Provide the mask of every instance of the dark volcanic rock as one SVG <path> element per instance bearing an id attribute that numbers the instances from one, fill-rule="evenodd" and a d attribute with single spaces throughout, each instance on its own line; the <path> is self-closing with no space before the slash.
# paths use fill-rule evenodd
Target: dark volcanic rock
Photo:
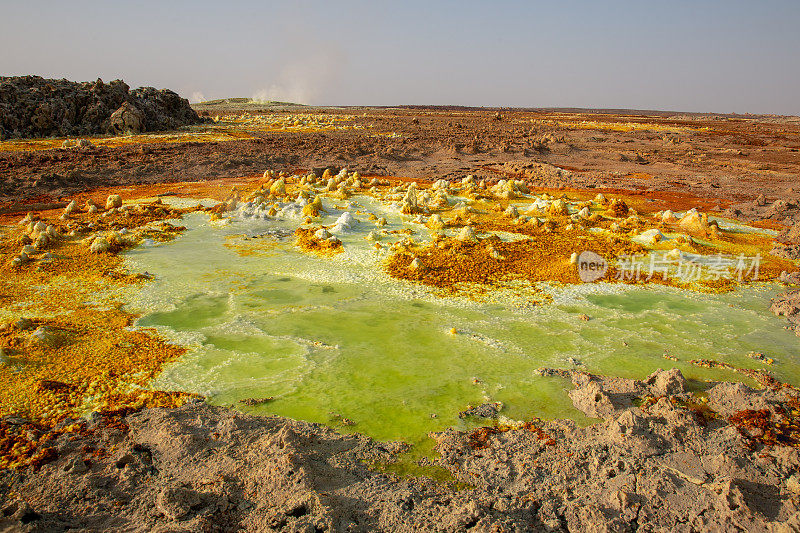
<path id="1" fill-rule="evenodd" d="M 144 129 L 144 114 L 137 108 L 128 102 L 124 102 L 110 117 L 110 123 L 109 130 L 119 134 L 132 133 L 141 133 Z"/>
<path id="2" fill-rule="evenodd" d="M 128 85 L 118 79 L 107 84 L 102 81 L 80 83 L 63 80 L 46 79 L 36 76 L 0 77 L 0 139 L 80 135 L 168 130 L 202 121 L 186 100 L 170 90 L 145 87 L 130 91 Z"/>

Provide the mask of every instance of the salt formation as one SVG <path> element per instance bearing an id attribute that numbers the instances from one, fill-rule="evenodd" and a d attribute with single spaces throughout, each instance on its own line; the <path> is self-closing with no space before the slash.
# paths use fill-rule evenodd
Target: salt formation
<path id="1" fill-rule="evenodd" d="M 708 217 L 707 214 L 700 214 L 695 207 L 688 211 L 687 211 L 678 223 L 683 230 L 691 232 L 705 232 L 709 227 Z"/>
<path id="2" fill-rule="evenodd" d="M 353 216 L 350 212 L 344 211 L 337 220 L 335 224 L 340 224 L 350 226 L 357 222 Z"/>
<path id="3" fill-rule="evenodd" d="M 304 216 L 319 217 L 321 212 L 324 210 L 322 202 L 322 198 L 320 196 L 316 196 L 312 202 L 307 204 L 303 208 L 302 213 Z"/>
<path id="4" fill-rule="evenodd" d="M 489 256 L 496 260 L 500 261 L 505 259 L 505 256 L 501 255 L 496 249 L 494 246 L 490 245 L 487 249 L 489 253 Z"/>
<path id="5" fill-rule="evenodd" d="M 671 210 L 667 210 L 662 213 L 661 218 L 662 222 L 666 223 L 670 223 L 678 221 L 677 220 L 674 214 Z"/>
<path id="6" fill-rule="evenodd" d="M 515 219 L 519 217 L 519 213 L 517 209 L 514 205 L 509 205 L 507 209 L 504 212 L 505 215 L 511 218 Z"/>
<path id="7" fill-rule="evenodd" d="M 400 209 L 402 213 L 407 215 L 420 213 L 422 210 L 418 203 L 416 183 L 412 182 L 409 186 L 405 196 L 402 201 Z"/>
<path id="8" fill-rule="evenodd" d="M 106 209 L 108 210 L 122 207 L 122 200 L 119 194 L 113 194 L 108 196 L 106 204 Z"/>
<path id="9" fill-rule="evenodd" d="M 539 198 L 535 198 L 528 208 L 526 212 L 529 214 L 538 214 L 546 211 L 549 205 L 549 202 L 543 199 Z"/>
<path id="10" fill-rule="evenodd" d="M 503 199 L 511 199 L 516 198 L 522 194 L 527 194 L 528 190 L 523 181 L 519 180 L 501 180 L 491 188 L 491 192 L 497 197 Z"/>
<path id="11" fill-rule="evenodd" d="M 357 221 L 350 212 L 344 211 L 336 221 L 330 232 L 337 233 L 346 233 L 351 230 L 353 225 L 357 223 Z"/>
<path id="12" fill-rule="evenodd" d="M 110 249 L 110 244 L 107 239 L 101 236 L 96 236 L 91 242 L 89 248 L 91 252 L 96 254 L 108 252 Z"/>
<path id="13" fill-rule="evenodd" d="M 277 204 L 273 206 L 276 210 L 274 217 L 281 218 L 286 218 L 293 219 L 301 217 L 301 209 L 293 204 L 288 204 L 281 206 L 281 204 Z"/>
<path id="14" fill-rule="evenodd" d="M 439 179 L 432 184 L 431 189 L 435 191 L 441 191 L 446 193 L 449 190 L 450 184 L 447 180 Z"/>
<path id="15" fill-rule="evenodd" d="M 433 214 L 428 220 L 427 226 L 431 229 L 442 229 L 445 227 L 445 223 L 439 214 Z"/>
<path id="16" fill-rule="evenodd" d="M 457 239 L 464 242 L 477 242 L 477 237 L 474 230 L 471 226 L 466 226 L 461 229 L 457 238 Z"/>
<path id="17" fill-rule="evenodd" d="M 634 229 L 638 227 L 642 222 L 640 218 L 635 215 L 631 215 L 619 222 L 620 226 L 625 228 Z"/>
<path id="18" fill-rule="evenodd" d="M 612 199 L 608 206 L 607 212 L 610 216 L 617 217 L 622 217 L 627 215 L 629 211 L 629 208 L 625 202 L 619 199 Z"/>
<path id="19" fill-rule="evenodd" d="M 653 228 L 643 232 L 639 235 L 639 239 L 649 245 L 653 245 L 659 242 L 665 238 L 662 232 L 658 228 Z"/>
<path id="20" fill-rule="evenodd" d="M 64 212 L 65 215 L 69 215 L 75 211 L 77 210 L 78 206 L 77 207 L 77 203 L 74 199 L 65 207 Z"/>
<path id="21" fill-rule="evenodd" d="M 380 217 L 375 222 L 377 226 L 383 226 L 387 225 L 387 221 L 385 217 Z"/>
<path id="22" fill-rule="evenodd" d="M 31 217 L 25 217 L 30 220 L 20 243 L 26 246 L 26 256 L 32 247 L 36 253 L 42 250 L 58 239 L 62 236 L 54 226 L 45 224 L 41 221 L 33 221 Z M 25 263 L 29 258 L 16 256 L 21 260 L 16 262 L 17 265 Z M 33 245 L 29 249 L 28 245 Z"/>
<path id="23" fill-rule="evenodd" d="M 314 237 L 319 240 L 327 240 L 331 238 L 332 237 L 331 233 L 326 230 L 328 229 L 322 228 L 321 228 L 314 233 Z"/>
<path id="24" fill-rule="evenodd" d="M 438 190 L 432 198 L 430 202 L 434 208 L 445 208 L 449 206 L 450 202 L 447 193 L 442 190 Z"/>
<path id="25" fill-rule="evenodd" d="M 552 216 L 564 216 L 569 214 L 569 209 L 567 204 L 564 200 L 559 198 L 551 203 L 547 209 L 548 213 Z"/>
<path id="26" fill-rule="evenodd" d="M 332 196 L 336 198 L 344 200 L 349 198 L 351 194 L 347 187 L 345 182 L 339 184 Z"/>
<path id="27" fill-rule="evenodd" d="M 37 236 L 34 242 L 33 246 L 38 250 L 43 250 L 48 244 L 50 239 L 47 233 L 42 233 Z"/>
<path id="28" fill-rule="evenodd" d="M 280 178 L 274 183 L 270 187 L 270 194 L 276 196 L 282 196 L 286 195 L 286 190 L 285 186 L 286 184 L 284 178 Z"/>

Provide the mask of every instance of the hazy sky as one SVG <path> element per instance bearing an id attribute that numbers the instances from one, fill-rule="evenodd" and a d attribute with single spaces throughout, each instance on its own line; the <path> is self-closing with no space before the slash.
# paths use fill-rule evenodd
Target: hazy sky
<path id="1" fill-rule="evenodd" d="M 0 0 L 0 75 L 35 74 L 83 81 L 122 78 L 131 86 L 168 87 L 191 99 L 244 96 L 336 105 L 450 104 L 487 106 L 566 107 L 602 107 L 800 115 L 800 0 L 545 1 L 347 1 L 305 2 L 140 0 L 136 2 Z"/>

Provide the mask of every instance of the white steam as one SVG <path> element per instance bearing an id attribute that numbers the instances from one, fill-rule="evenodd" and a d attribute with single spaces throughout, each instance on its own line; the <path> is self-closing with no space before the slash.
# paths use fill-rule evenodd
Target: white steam
<path id="1" fill-rule="evenodd" d="M 260 89 L 253 94 L 252 99 L 258 102 L 277 101 L 304 104 L 316 104 L 323 100 L 341 72 L 344 61 L 341 54 L 333 50 L 323 50 L 319 48 L 308 52 L 303 59 L 293 61 L 282 68 L 276 78 L 268 87 Z"/>
<path id="2" fill-rule="evenodd" d="M 203 93 L 199 91 L 194 91 L 196 92 L 192 92 L 189 98 L 190 103 L 201 103 L 206 101 L 206 99 Z"/>

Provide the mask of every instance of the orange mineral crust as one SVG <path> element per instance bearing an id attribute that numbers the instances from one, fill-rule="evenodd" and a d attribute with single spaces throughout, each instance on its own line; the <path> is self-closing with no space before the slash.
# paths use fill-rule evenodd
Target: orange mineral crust
<path id="1" fill-rule="evenodd" d="M 454 290 L 460 285 L 477 284 L 489 287 L 513 280 L 522 280 L 530 282 L 580 283 L 576 267 L 569 261 L 577 246 L 612 258 L 620 254 L 643 253 L 643 247 L 632 243 L 615 243 L 609 240 L 575 232 L 564 231 L 548 233 L 536 238 L 505 242 L 496 237 L 490 237 L 471 242 L 463 242 L 457 239 L 441 238 L 427 246 L 411 245 L 402 248 L 390 256 L 386 263 L 386 270 L 392 277 L 414 281 L 440 288 Z M 418 264 L 412 265 L 415 259 Z"/>
<path id="2" fill-rule="evenodd" d="M 0 417 L 11 416 L 27 420 L 37 431 L 28 431 L 25 425 L 3 425 L 0 429 L 0 468 L 36 464 L 44 460 L 40 443 L 29 435 L 39 434 L 48 435 L 59 421 L 94 411 L 178 406 L 192 395 L 182 393 L 164 393 L 149 389 L 149 383 L 166 364 L 184 353 L 184 348 L 168 343 L 152 330 L 130 330 L 135 316 L 121 310 L 116 293 L 127 285 L 143 283 L 149 276 L 125 271 L 118 253 L 144 240 L 168 241 L 184 229 L 174 224 L 187 210 L 172 208 L 158 201 L 122 206 L 121 201 L 110 197 L 107 205 L 86 204 L 67 213 L 60 210 L 29 214 L 13 225 L 0 228 L 0 298 L 3 314 L 0 318 L 0 383 Z"/>

